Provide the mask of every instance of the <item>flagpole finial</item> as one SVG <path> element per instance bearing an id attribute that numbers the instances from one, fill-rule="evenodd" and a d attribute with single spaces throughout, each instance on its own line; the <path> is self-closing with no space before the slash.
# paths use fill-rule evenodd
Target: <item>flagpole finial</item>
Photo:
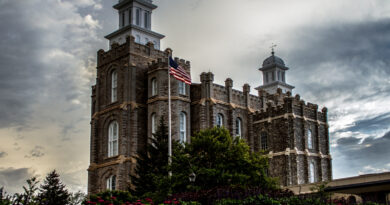
<path id="1" fill-rule="evenodd" d="M 271 49 L 271 53 L 273 57 L 275 53 L 274 48 L 278 46 L 277 45 L 273 43 L 272 42 Z"/>

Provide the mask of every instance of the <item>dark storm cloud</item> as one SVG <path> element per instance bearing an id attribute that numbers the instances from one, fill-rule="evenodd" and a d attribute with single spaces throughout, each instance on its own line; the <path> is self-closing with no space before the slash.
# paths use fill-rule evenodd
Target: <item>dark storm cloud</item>
<path id="1" fill-rule="evenodd" d="M 25 181 L 30 178 L 33 177 L 33 172 L 31 169 L 27 168 L 11 168 L 13 167 L 4 168 L 0 167 L 0 187 L 4 187 L 5 191 L 12 194 L 13 193 L 17 193 L 22 191 L 22 186 L 26 185 L 25 184 Z"/>
<path id="2" fill-rule="evenodd" d="M 364 172 L 366 167 L 373 167 L 379 170 L 385 169 L 390 162 L 389 155 L 390 157 L 390 131 L 383 136 L 379 138 L 369 137 L 363 140 L 353 137 L 339 139 L 337 143 L 339 145 L 333 149 L 333 155 L 334 159 L 339 157 L 334 165 L 336 172 L 340 172 L 340 174 L 343 172 L 354 172 L 355 176 L 359 172 Z M 372 171 L 371 169 L 366 171 Z"/>
<path id="3" fill-rule="evenodd" d="M 3 158 L 7 156 L 9 154 L 5 152 L 0 152 L 0 158 Z"/>
<path id="4" fill-rule="evenodd" d="M 23 123 L 26 118 L 31 112 L 29 108 L 39 95 L 38 94 L 39 88 L 44 85 L 42 77 L 44 72 L 41 64 L 37 60 L 38 56 L 36 51 L 39 46 L 39 32 L 26 22 L 24 17 L 20 12 L 16 12 L 19 8 L 18 4 L 22 4 L 22 1 L 2 1 L 0 4 L 0 47 L 3 49 L 0 53 L 0 112 L 2 116 L 0 118 L 0 128 L 19 124 Z"/>
<path id="5" fill-rule="evenodd" d="M 291 51 L 287 52 L 287 56 L 289 65 L 294 70 L 289 73 L 293 76 L 294 85 L 309 95 L 314 97 L 323 102 L 331 97 L 338 97 L 344 94 L 350 95 L 352 93 L 351 97 L 344 100 L 347 102 L 354 101 L 358 98 L 371 98 L 382 95 L 389 95 L 390 87 L 379 80 L 385 81 L 390 73 L 390 19 L 382 19 L 375 21 L 369 21 L 354 23 L 343 23 L 328 25 L 325 27 L 306 27 L 298 30 L 289 41 L 294 42 Z M 369 88 L 371 92 L 365 92 L 365 88 Z"/>
<path id="6" fill-rule="evenodd" d="M 25 158 L 39 158 L 44 156 L 46 154 L 42 151 L 45 149 L 41 146 L 36 146 L 31 150 L 30 151 L 28 155 L 25 155 Z"/>
<path id="7" fill-rule="evenodd" d="M 369 133 L 373 131 L 377 131 L 383 129 L 387 130 L 390 129 L 390 113 L 386 113 L 374 117 L 372 118 L 361 120 L 356 121 L 352 126 L 345 129 L 340 130 L 337 132 L 343 132 L 347 131 L 356 132 L 360 132 Z"/>

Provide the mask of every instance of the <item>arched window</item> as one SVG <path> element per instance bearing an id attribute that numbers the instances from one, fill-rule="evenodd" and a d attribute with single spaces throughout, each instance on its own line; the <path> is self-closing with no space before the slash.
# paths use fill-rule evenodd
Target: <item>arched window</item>
<path id="1" fill-rule="evenodd" d="M 109 135 L 108 140 L 108 157 L 110 157 L 118 155 L 118 134 L 119 136 L 118 129 L 118 124 L 115 120 L 114 122 L 110 123 L 109 127 L 109 131 L 108 134 Z"/>
<path id="2" fill-rule="evenodd" d="M 242 137 L 242 122 L 240 118 L 236 118 L 236 134 L 235 132 L 236 136 L 241 137 Z"/>
<path id="3" fill-rule="evenodd" d="M 313 143 L 312 132 L 309 128 L 308 130 L 308 138 L 307 136 L 308 143 L 308 147 L 309 149 L 313 149 Z"/>
<path id="4" fill-rule="evenodd" d="M 216 122 L 216 126 L 220 128 L 221 127 L 223 126 L 223 115 L 219 113 L 218 115 L 217 113 Z"/>
<path id="5" fill-rule="evenodd" d="M 311 161 L 309 167 L 309 183 L 314 183 L 316 182 L 315 171 L 315 166 L 314 161 Z"/>
<path id="6" fill-rule="evenodd" d="M 151 81 L 152 96 L 158 95 L 157 94 L 158 89 L 157 82 L 156 77 L 155 79 L 154 77 Z"/>
<path id="7" fill-rule="evenodd" d="M 178 86 L 179 92 L 179 94 L 184 95 L 186 95 L 186 84 L 184 82 L 180 81 L 179 82 Z"/>
<path id="8" fill-rule="evenodd" d="M 106 184 L 107 186 L 107 190 L 115 190 L 116 188 L 116 177 L 117 176 L 114 175 L 110 176 L 107 180 Z"/>
<path id="9" fill-rule="evenodd" d="M 151 122 L 152 134 L 155 134 L 157 130 L 156 115 L 154 112 L 151 116 Z"/>
<path id="10" fill-rule="evenodd" d="M 186 117 L 187 119 L 186 113 L 182 112 L 180 114 L 180 143 L 185 143 L 187 141 L 186 136 Z"/>
<path id="11" fill-rule="evenodd" d="M 260 143 L 261 147 L 260 145 L 261 150 L 266 150 L 268 149 L 268 145 L 267 141 L 268 139 L 267 132 L 262 132 L 261 135 L 260 139 Z"/>
<path id="12" fill-rule="evenodd" d="M 116 102 L 117 100 L 117 72 L 115 71 L 113 71 L 111 75 L 111 102 Z"/>

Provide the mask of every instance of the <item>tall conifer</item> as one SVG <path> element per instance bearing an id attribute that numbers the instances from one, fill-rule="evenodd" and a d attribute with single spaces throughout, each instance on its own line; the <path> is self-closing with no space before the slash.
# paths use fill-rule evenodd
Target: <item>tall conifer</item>
<path id="1" fill-rule="evenodd" d="M 59 174 L 54 170 L 48 174 L 40 188 L 40 192 L 39 197 L 40 204 L 51 205 L 68 204 L 68 203 L 70 196 L 69 192 L 66 189 L 64 184 L 60 181 Z"/>
<path id="2" fill-rule="evenodd" d="M 135 170 L 135 175 L 131 175 L 132 183 L 134 186 L 132 190 L 132 194 L 139 196 L 143 196 L 146 194 L 152 194 L 164 192 L 162 184 L 166 183 L 166 179 L 168 175 L 167 167 L 168 163 L 168 129 L 164 122 L 162 117 L 160 123 L 155 134 L 154 133 L 153 138 L 149 139 L 147 143 L 146 149 L 138 153 L 136 169 Z"/>

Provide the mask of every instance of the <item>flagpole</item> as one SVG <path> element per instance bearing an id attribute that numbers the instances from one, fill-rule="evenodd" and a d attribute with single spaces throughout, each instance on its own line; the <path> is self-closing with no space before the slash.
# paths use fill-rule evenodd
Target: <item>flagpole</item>
<path id="1" fill-rule="evenodd" d="M 168 54 L 168 91 L 168 165 L 171 165 L 172 163 L 172 148 L 171 123 L 171 93 L 170 70 L 170 54 Z M 170 178 L 172 176 L 172 172 L 170 171 L 169 170 L 169 174 Z"/>

